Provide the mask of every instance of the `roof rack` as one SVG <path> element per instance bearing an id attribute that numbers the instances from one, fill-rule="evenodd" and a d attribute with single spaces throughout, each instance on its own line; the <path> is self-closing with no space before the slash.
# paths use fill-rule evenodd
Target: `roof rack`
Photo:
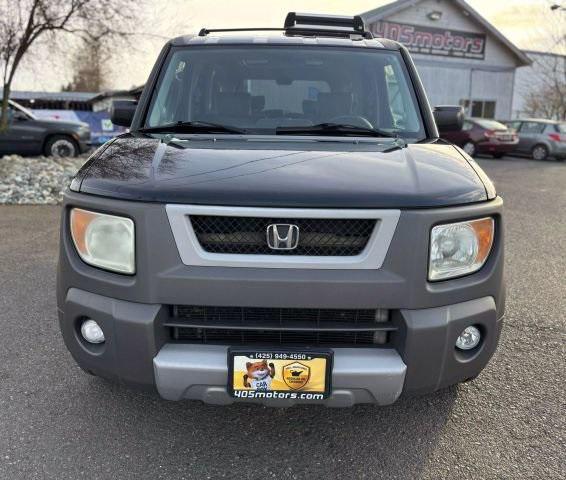
<path id="1" fill-rule="evenodd" d="M 372 34 L 365 30 L 364 22 L 360 16 L 342 16 L 289 12 L 285 21 L 284 27 L 287 32 L 299 31 L 303 34 L 310 32 L 317 33 L 322 33 L 338 35 L 351 35 L 353 34 L 360 35 L 366 38 L 373 38 Z"/>
<path id="2" fill-rule="evenodd" d="M 239 32 L 260 31 L 283 31 L 286 29 L 280 28 L 234 28 L 216 29 L 212 29 L 202 28 L 199 32 L 198 36 L 206 36 L 211 33 L 222 32 Z"/>
<path id="3" fill-rule="evenodd" d="M 343 16 L 314 14 L 290 12 L 285 19 L 284 28 L 238 28 L 212 29 L 202 28 L 199 32 L 199 36 L 206 36 L 211 33 L 220 32 L 241 32 L 264 31 L 283 31 L 289 35 L 333 36 L 342 37 L 352 35 L 360 35 L 365 38 L 373 38 L 372 34 L 366 30 L 361 16 Z"/>

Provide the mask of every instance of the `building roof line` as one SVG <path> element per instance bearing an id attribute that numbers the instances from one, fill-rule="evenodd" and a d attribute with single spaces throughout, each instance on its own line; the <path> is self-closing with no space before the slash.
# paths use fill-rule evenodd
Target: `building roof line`
<path id="1" fill-rule="evenodd" d="M 449 0 L 458 5 L 464 10 L 467 11 L 474 20 L 479 23 L 490 33 L 495 37 L 511 51 L 523 65 L 528 65 L 532 64 L 532 60 L 508 39 L 493 25 L 489 22 L 478 12 L 464 0 Z M 361 16 L 366 23 L 377 21 L 407 8 L 415 6 L 424 0 L 398 0 L 396 1 L 376 8 L 361 14 Z"/>
<path id="2" fill-rule="evenodd" d="M 533 50 L 523 50 L 524 53 L 528 55 L 530 54 L 534 55 L 549 56 L 555 57 L 566 58 L 566 54 L 557 53 L 553 52 L 548 52 Z"/>
<path id="3" fill-rule="evenodd" d="M 52 101 L 66 101 L 87 102 L 97 95 L 96 92 L 52 92 L 38 91 L 16 90 L 10 90 L 10 99 L 16 99 Z M 2 93 L 2 89 L 0 89 L 0 94 Z"/>

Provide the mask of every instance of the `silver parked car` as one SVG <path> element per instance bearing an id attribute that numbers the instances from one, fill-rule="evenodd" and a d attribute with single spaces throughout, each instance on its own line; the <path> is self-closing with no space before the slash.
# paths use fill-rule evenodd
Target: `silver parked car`
<path id="1" fill-rule="evenodd" d="M 516 148 L 516 153 L 529 154 L 534 160 L 545 160 L 549 157 L 553 157 L 560 161 L 566 159 L 566 123 L 556 121 L 541 119 L 519 119 L 517 120 L 505 122 L 510 128 L 516 130 L 519 136 L 519 142 Z"/>

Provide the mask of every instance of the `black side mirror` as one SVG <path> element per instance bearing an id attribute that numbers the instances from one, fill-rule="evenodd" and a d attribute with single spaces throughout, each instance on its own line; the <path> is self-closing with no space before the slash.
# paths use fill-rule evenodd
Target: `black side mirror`
<path id="1" fill-rule="evenodd" d="M 440 133 L 454 131 L 459 131 L 462 129 L 464 120 L 464 109 L 460 106 L 435 106 L 433 112 L 433 113 L 437 127 Z"/>
<path id="2" fill-rule="evenodd" d="M 112 102 L 110 113 L 111 120 L 113 124 L 126 127 L 130 127 L 137 107 L 137 101 L 133 100 L 117 100 Z"/>

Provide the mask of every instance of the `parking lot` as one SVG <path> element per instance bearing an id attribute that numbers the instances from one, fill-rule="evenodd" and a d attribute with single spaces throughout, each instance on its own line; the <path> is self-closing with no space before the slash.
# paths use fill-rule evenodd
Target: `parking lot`
<path id="1" fill-rule="evenodd" d="M 216 407 L 193 402 L 169 403 L 151 393 L 141 392 L 86 375 L 76 366 L 64 346 L 57 325 L 55 299 L 55 269 L 57 258 L 58 206 L 0 206 L 0 479 L 157 478 L 310 478 L 425 478 L 564 478 L 566 452 L 565 352 L 566 280 L 566 163 L 543 162 L 507 157 L 501 160 L 479 159 L 506 202 L 506 229 L 508 302 L 505 325 L 499 349 L 490 365 L 475 381 L 427 396 L 403 399 L 391 407 L 360 406 L 336 410 L 313 406 L 273 409 L 252 405 Z"/>

